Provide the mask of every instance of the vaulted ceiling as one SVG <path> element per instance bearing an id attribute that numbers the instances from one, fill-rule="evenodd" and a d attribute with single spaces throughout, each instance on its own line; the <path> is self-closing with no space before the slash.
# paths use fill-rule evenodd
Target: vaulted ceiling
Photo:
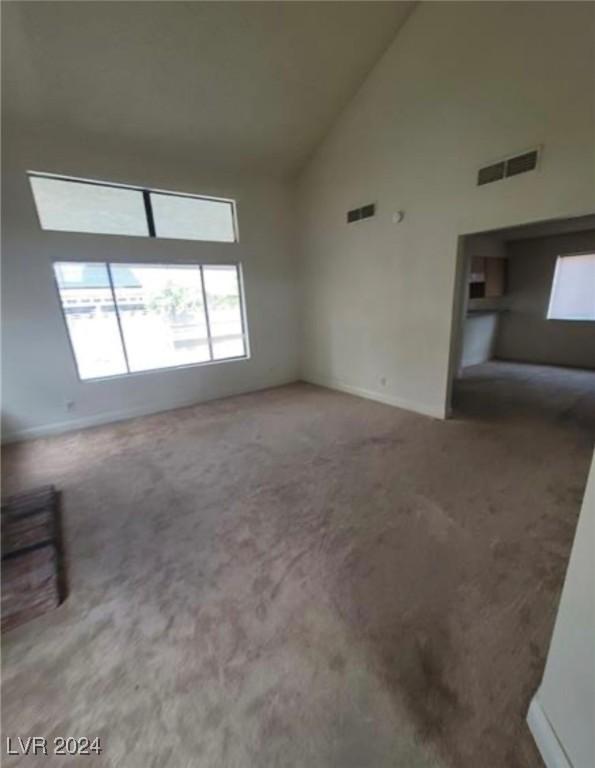
<path id="1" fill-rule="evenodd" d="M 94 137 L 136 141 L 160 152 L 171 148 L 216 160 L 224 168 L 284 176 L 298 171 L 398 32 L 415 3 L 408 2 L 2 2 L 4 116 L 16 121 L 33 121 Z"/>

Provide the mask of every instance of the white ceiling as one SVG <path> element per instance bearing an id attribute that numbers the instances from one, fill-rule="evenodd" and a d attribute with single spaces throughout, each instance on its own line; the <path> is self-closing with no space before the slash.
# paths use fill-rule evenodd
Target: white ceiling
<path id="1" fill-rule="evenodd" d="M 136 141 L 160 152 L 174 150 L 208 158 L 224 168 L 279 175 L 291 174 L 299 170 L 403 24 L 414 4 L 410 2 L 2 2 L 3 70 L 3 116 L 19 120 L 32 120 L 94 137 Z"/>

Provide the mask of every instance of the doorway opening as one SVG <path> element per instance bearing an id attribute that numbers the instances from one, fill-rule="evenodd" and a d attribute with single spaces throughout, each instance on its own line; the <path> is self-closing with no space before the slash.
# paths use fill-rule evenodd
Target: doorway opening
<path id="1" fill-rule="evenodd" d="M 569 218 L 465 235 L 460 238 L 459 247 L 448 397 L 449 412 L 455 415 L 498 415 L 540 412 L 556 419 L 573 418 L 589 429 L 595 427 L 595 215 Z"/>

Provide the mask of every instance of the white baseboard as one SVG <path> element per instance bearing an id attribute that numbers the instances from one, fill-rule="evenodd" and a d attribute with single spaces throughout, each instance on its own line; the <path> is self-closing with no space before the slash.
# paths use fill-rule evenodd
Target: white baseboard
<path id="1" fill-rule="evenodd" d="M 539 691 L 531 701 L 527 717 L 527 723 L 535 741 L 544 762 L 547 768 L 573 768 L 571 763 L 558 738 L 553 727 L 541 705 L 538 697 Z"/>
<path id="2" fill-rule="evenodd" d="M 176 401 L 166 404 L 154 404 L 95 414 L 65 421 L 53 423 L 2 433 L 2 444 L 7 444 L 47 437 L 123 421 L 201 404 L 220 399 L 237 396 L 288 385 L 301 380 L 294 377 L 282 381 L 236 392 L 200 398 L 200 397 Z"/>
<path id="3" fill-rule="evenodd" d="M 49 424 L 3 433 L 1 443 L 6 444 L 53 436 L 69 432 L 132 419 L 139 417 L 190 406 L 197 403 L 197 401 L 176 403 L 170 406 L 160 406 L 130 408 L 116 411 L 111 411 L 73 419 L 61 422 L 54 422 Z"/>
<path id="4" fill-rule="evenodd" d="M 388 394 L 372 390 L 351 385 L 335 379 L 309 373 L 302 375 L 302 379 L 306 382 L 378 402 L 411 411 L 442 420 L 446 418 L 445 408 L 418 401 L 414 401 Z"/>
<path id="5" fill-rule="evenodd" d="M 131 419 L 199 404 L 214 399 L 244 394 L 293 383 L 297 380 L 293 378 L 256 388 L 218 396 L 188 400 L 159 405 L 143 406 L 101 413 L 4 433 L 1 440 L 4 444 L 42 438 Z M 412 401 L 354 386 L 332 379 L 310 375 L 302 376 L 300 380 L 325 387 L 440 419 L 445 419 L 444 409 L 416 401 Z"/>

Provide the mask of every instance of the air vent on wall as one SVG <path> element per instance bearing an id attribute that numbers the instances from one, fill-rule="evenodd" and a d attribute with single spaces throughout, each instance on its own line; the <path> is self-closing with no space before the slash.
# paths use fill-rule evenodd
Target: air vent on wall
<path id="1" fill-rule="evenodd" d="M 531 171 L 536 169 L 539 155 L 539 150 L 535 149 L 506 159 L 482 168 L 478 171 L 477 185 L 482 185 L 494 182 L 502 179 Z"/>
<path id="2" fill-rule="evenodd" d="M 478 185 L 481 185 L 493 182 L 504 178 L 505 172 L 505 162 L 499 162 L 480 169 L 478 173 Z"/>
<path id="3" fill-rule="evenodd" d="M 537 150 L 533 150 L 533 151 L 522 154 L 507 160 L 506 165 L 506 176 L 512 176 L 534 170 L 537 165 L 538 154 Z"/>
<path id="4" fill-rule="evenodd" d="M 362 207 L 355 209 L 353 209 L 347 212 L 347 222 L 350 223 L 374 216 L 375 212 L 375 204 L 369 204 Z"/>

